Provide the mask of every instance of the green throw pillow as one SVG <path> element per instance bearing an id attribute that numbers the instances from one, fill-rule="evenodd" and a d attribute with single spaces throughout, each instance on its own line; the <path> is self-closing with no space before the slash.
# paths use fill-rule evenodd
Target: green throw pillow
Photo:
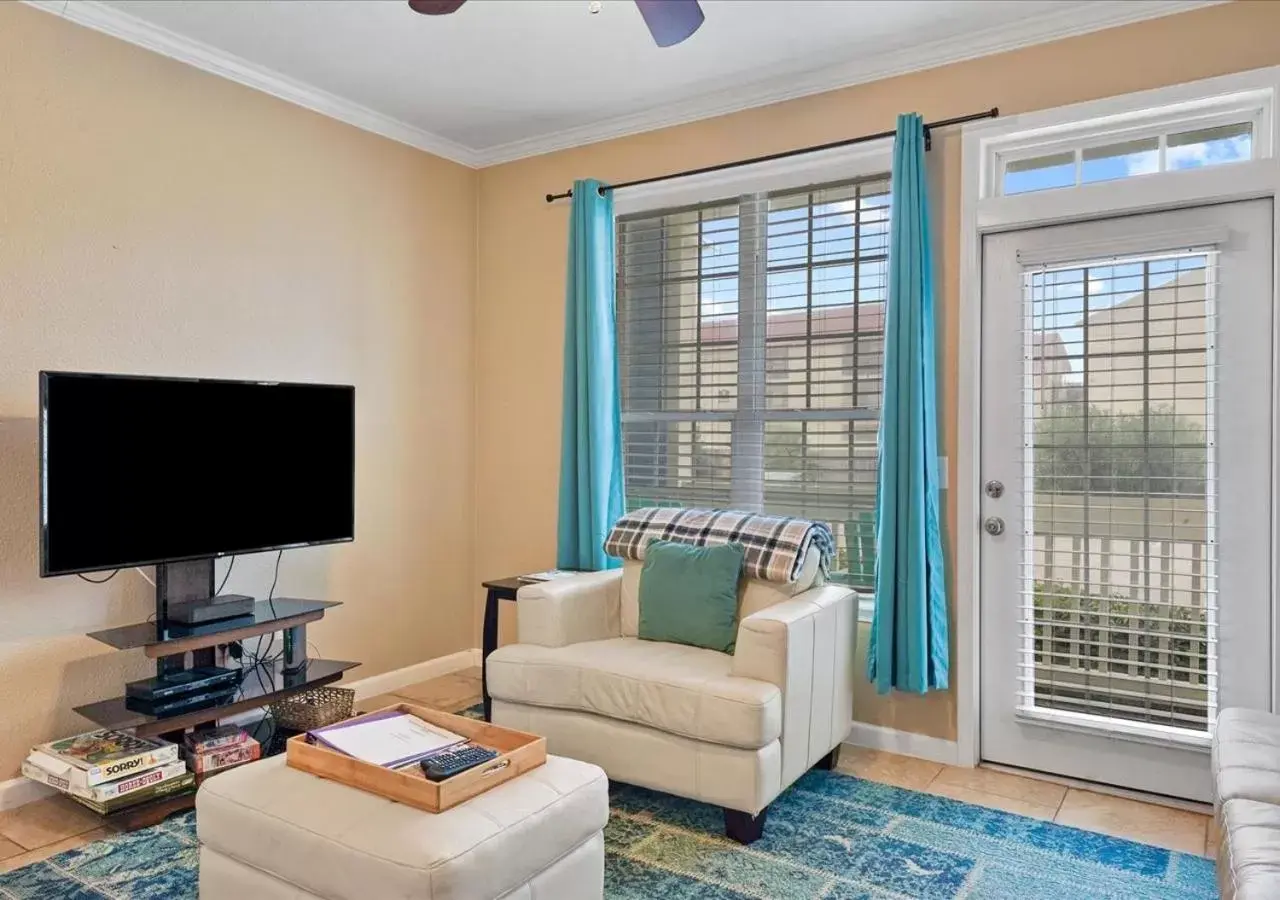
<path id="1" fill-rule="evenodd" d="M 734 652 L 738 619 L 738 586 L 746 549 L 737 543 L 705 547 L 667 541 L 656 540 L 647 545 L 639 586 L 639 622 L 638 635 L 641 639 L 686 644 L 728 653 Z"/>

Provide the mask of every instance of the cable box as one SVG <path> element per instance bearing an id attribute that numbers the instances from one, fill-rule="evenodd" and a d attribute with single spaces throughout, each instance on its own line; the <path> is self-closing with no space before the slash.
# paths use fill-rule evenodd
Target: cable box
<path id="1" fill-rule="evenodd" d="M 169 622 L 175 622 L 187 625 L 197 625 L 252 614 L 255 606 L 255 598 L 240 594 L 227 594 L 214 596 L 199 600 L 169 604 L 166 617 Z"/>
<path id="2" fill-rule="evenodd" d="M 166 620 L 163 631 L 166 639 L 170 640 L 179 638 L 204 636 L 247 626 L 253 626 L 259 623 L 254 614 L 247 614 L 222 619 L 203 622 L 199 624 L 188 624 Z"/>
<path id="3" fill-rule="evenodd" d="M 151 703 L 169 700 L 197 693 L 207 693 L 213 690 L 238 687 L 244 670 L 212 666 L 205 666 L 172 672 L 159 677 L 132 682 L 126 685 L 126 698 Z"/>

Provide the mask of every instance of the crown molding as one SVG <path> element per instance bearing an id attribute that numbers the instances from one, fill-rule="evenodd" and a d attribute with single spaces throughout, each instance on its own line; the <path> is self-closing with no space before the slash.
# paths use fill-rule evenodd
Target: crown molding
<path id="1" fill-rule="evenodd" d="M 1006 26 L 999 26 L 806 72 L 780 75 L 634 114 L 476 150 L 477 166 L 483 167 L 710 118 L 1004 52 L 1092 32 L 1224 3 L 1231 0 L 1146 0 L 1140 3 L 1127 0 L 1096 0 L 1087 6 L 1062 10 Z"/>
<path id="2" fill-rule="evenodd" d="M 23 0 L 27 5 L 276 97 L 328 117 L 472 168 L 479 166 L 478 154 L 470 148 L 405 123 L 399 120 L 203 43 L 150 23 L 95 0 Z"/>
<path id="3" fill-rule="evenodd" d="M 780 74 L 691 99 L 588 125 L 483 148 L 468 147 L 123 12 L 96 0 L 21 0 L 27 5 L 263 92 L 328 117 L 475 169 L 727 114 L 1150 19 L 1223 3 L 1230 0 L 1095 0 L 1086 6 L 1062 10 L 1011 25 L 996 27 L 802 73 Z"/>

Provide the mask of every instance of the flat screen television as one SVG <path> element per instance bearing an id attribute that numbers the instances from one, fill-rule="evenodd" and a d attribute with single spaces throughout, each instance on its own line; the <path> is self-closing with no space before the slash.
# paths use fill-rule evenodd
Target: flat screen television
<path id="1" fill-rule="evenodd" d="M 51 576 L 207 558 L 353 540 L 354 534 L 354 387 L 342 385 L 187 379 L 62 372 L 40 372 L 40 575 Z"/>

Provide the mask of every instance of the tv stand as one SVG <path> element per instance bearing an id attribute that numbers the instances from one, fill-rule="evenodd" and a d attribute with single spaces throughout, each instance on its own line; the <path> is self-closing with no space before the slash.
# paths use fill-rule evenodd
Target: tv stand
<path id="1" fill-rule="evenodd" d="M 157 566 L 156 619 L 91 633 L 87 636 L 119 650 L 141 649 L 147 657 L 155 660 L 158 677 L 184 668 L 184 658 L 189 652 L 192 666 L 215 665 L 216 647 L 280 631 L 285 633 L 285 656 L 275 665 L 247 676 L 234 696 L 225 704 L 160 718 L 128 709 L 125 695 L 75 707 L 75 711 L 102 728 L 131 729 L 139 736 L 181 741 L 184 730 L 244 712 L 337 681 L 358 663 L 350 661 L 306 658 L 306 625 L 319 620 L 339 602 L 282 597 L 256 602 L 248 616 L 177 627 L 166 619 L 170 600 L 208 599 L 214 592 L 212 559 Z M 107 817 L 107 821 L 125 830 L 147 826 L 174 812 L 192 807 L 195 791 L 144 804 Z"/>

